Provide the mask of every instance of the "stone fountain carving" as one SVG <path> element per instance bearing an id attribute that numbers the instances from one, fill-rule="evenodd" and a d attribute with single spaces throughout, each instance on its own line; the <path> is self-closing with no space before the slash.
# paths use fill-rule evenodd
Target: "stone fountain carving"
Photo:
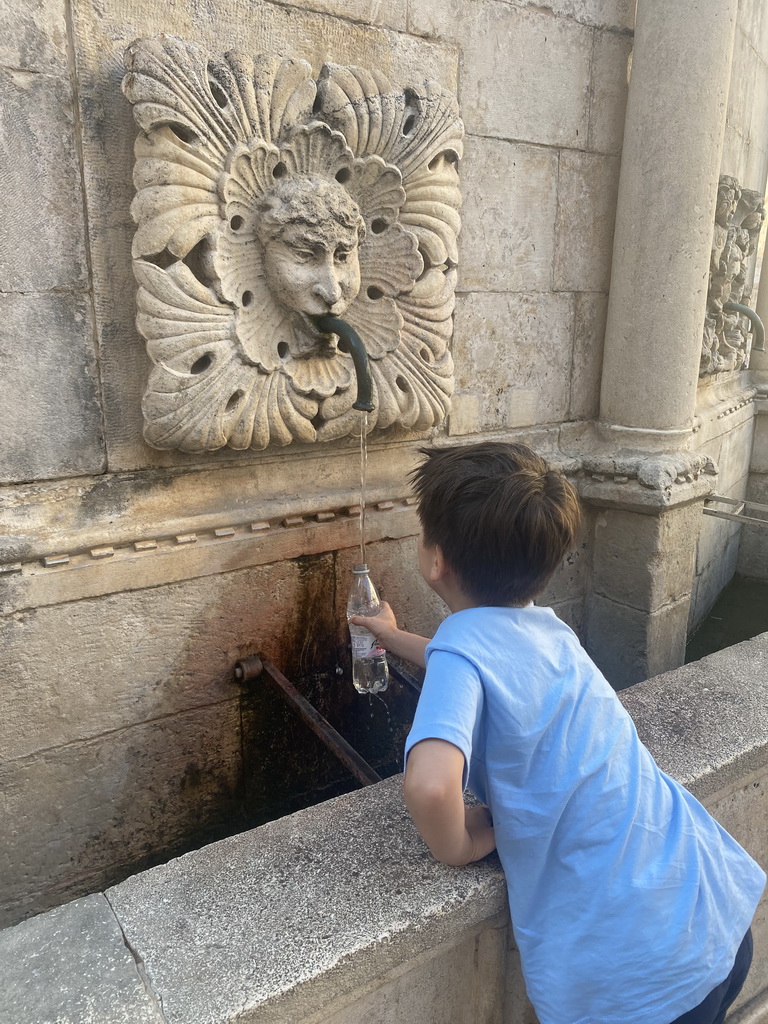
<path id="1" fill-rule="evenodd" d="M 197 452 L 229 447 L 243 449 L 338 438 L 360 430 L 353 364 L 334 335 L 320 334 L 312 318 L 324 314 L 342 316 L 359 334 L 369 354 L 375 408 L 368 427 L 426 430 L 446 418 L 453 388 L 453 367 L 448 345 L 452 331 L 460 198 L 457 163 L 462 154 L 463 129 L 455 99 L 433 82 L 402 90 L 376 71 L 325 64 L 316 80 L 305 62 L 231 52 L 220 58 L 178 38 L 163 36 L 135 41 L 127 51 L 124 90 L 141 130 L 136 143 L 133 264 L 138 284 L 138 324 L 153 364 L 143 402 L 146 440 L 152 447 Z"/>
<path id="2" fill-rule="evenodd" d="M 735 178 L 723 174 L 719 182 L 709 280 L 709 286 L 700 372 L 701 377 L 724 371 L 748 367 L 751 342 L 751 326 L 747 317 L 736 311 L 724 310 L 724 303 L 733 302 L 748 306 L 751 295 L 750 271 L 765 213 L 762 193 L 741 188 Z"/>

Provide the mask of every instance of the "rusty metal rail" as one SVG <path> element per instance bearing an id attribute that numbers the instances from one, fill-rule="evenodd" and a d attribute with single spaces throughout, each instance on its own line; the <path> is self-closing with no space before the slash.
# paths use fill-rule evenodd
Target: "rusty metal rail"
<path id="1" fill-rule="evenodd" d="M 244 683 L 263 676 L 276 686 L 294 710 L 314 733 L 363 786 L 381 781 L 381 777 L 330 724 L 311 703 L 304 698 L 295 687 L 271 662 L 256 655 L 251 655 L 237 662 L 234 669 L 234 677 L 237 682 Z"/>

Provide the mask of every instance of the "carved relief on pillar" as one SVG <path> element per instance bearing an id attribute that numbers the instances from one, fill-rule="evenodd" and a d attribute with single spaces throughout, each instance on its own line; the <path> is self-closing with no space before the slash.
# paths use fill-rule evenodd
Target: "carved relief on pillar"
<path id="1" fill-rule="evenodd" d="M 334 335 L 320 334 L 312 317 L 330 313 L 347 321 L 359 333 L 370 359 L 375 411 L 369 414 L 369 429 L 394 426 L 421 431 L 440 423 L 449 411 L 454 371 L 448 345 L 452 331 L 460 200 L 458 169 L 464 131 L 455 99 L 432 81 L 402 89 L 376 71 L 325 64 L 316 80 L 304 61 L 231 52 L 220 58 L 173 36 L 134 41 L 127 51 L 124 90 L 141 130 L 136 143 L 133 264 L 138 284 L 138 324 L 153 364 L 143 402 L 146 441 L 153 447 L 198 452 L 228 446 L 243 449 L 338 438 L 359 431 L 354 365 Z"/>
<path id="2" fill-rule="evenodd" d="M 755 252 L 765 213 L 762 193 L 741 188 L 737 179 L 723 174 L 719 182 L 709 279 L 709 286 L 700 372 L 700 376 L 748 367 L 752 341 L 751 324 L 745 315 L 722 308 L 728 302 L 750 305 L 753 262 L 750 258 Z"/>

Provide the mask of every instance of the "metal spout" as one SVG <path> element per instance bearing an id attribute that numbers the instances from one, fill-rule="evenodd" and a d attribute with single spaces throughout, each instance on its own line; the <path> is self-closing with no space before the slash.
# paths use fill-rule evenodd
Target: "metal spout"
<path id="1" fill-rule="evenodd" d="M 357 397 L 352 407 L 357 410 L 368 412 L 375 410 L 372 401 L 372 382 L 368 356 L 362 341 L 352 327 L 344 321 L 331 315 L 325 315 L 312 318 L 320 331 L 325 334 L 336 334 L 344 342 L 353 361 L 357 379 Z"/>
<path id="2" fill-rule="evenodd" d="M 752 346 L 752 350 L 765 352 L 765 329 L 762 321 L 754 309 L 740 303 L 731 301 L 727 301 L 723 303 L 723 311 L 728 312 L 735 312 L 745 316 L 749 319 L 754 330 L 754 342 Z"/>

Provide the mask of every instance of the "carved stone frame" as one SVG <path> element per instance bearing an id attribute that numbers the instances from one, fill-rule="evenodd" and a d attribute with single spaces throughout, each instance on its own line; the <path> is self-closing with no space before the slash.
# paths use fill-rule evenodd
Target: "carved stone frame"
<path id="1" fill-rule="evenodd" d="M 453 365 L 448 346 L 452 331 L 460 200 L 458 169 L 464 133 L 455 98 L 432 81 L 402 89 L 376 71 L 326 64 L 315 81 L 307 63 L 275 56 L 211 55 L 196 45 L 167 35 L 135 41 L 127 50 L 124 88 L 141 131 L 136 142 L 133 265 L 138 285 L 137 324 L 153 364 L 142 405 L 147 443 L 157 448 L 199 452 L 228 447 L 244 449 L 339 438 L 361 429 L 352 361 L 333 336 L 319 334 L 310 315 L 320 312 L 342 315 L 361 337 L 370 358 L 374 407 L 367 428 L 426 430 L 445 420 L 453 387 Z"/>

